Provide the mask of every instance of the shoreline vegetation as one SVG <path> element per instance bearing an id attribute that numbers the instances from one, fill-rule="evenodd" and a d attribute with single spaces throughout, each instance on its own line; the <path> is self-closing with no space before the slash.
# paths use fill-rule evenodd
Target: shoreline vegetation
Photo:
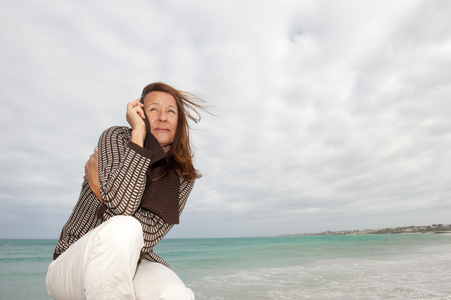
<path id="1" fill-rule="evenodd" d="M 438 234 L 451 233 L 451 224 L 431 224 L 433 225 L 419 226 L 409 226 L 388 228 L 376 229 L 351 230 L 335 231 L 327 231 L 319 233 L 315 233 L 283 234 L 280 236 L 312 236 L 345 235 L 358 235 L 381 234 L 393 234 L 416 233 L 429 233 Z"/>

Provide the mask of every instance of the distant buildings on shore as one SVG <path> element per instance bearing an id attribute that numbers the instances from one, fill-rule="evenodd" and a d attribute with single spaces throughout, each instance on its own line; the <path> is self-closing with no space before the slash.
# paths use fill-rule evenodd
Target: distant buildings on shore
<path id="1" fill-rule="evenodd" d="M 338 231 L 329 231 L 318 233 L 296 234 L 283 234 L 283 236 L 301 236 L 324 235 L 354 235 L 377 234 L 389 234 L 412 233 L 433 233 L 437 234 L 442 233 L 451 233 L 451 224 L 431 224 L 433 225 L 421 226 L 410 226 L 389 228 L 375 229 L 352 230 Z"/>

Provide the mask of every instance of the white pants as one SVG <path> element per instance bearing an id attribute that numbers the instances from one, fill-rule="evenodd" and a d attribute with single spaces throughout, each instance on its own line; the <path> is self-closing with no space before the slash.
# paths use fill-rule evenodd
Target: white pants
<path id="1" fill-rule="evenodd" d="M 144 260 L 138 264 L 141 249 L 144 243 L 141 224 L 135 218 L 127 216 L 115 216 L 102 224 L 85 235 L 72 245 L 68 249 L 49 265 L 46 279 L 47 289 L 50 296 L 55 299 L 117 299 L 124 300 L 128 299 L 157 300 L 169 299 L 178 300 L 194 300 L 194 294 L 172 270 L 161 264 Z"/>

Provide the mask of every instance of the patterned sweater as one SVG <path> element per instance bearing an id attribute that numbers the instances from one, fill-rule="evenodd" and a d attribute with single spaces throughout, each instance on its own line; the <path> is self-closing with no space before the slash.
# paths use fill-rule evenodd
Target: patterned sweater
<path id="1" fill-rule="evenodd" d="M 152 152 L 131 142 L 131 129 L 127 127 L 116 127 L 105 130 L 101 136 L 98 144 L 99 152 L 99 180 L 100 192 L 104 205 L 99 201 L 89 187 L 87 180 L 83 182 L 79 198 L 68 220 L 63 227 L 53 255 L 55 259 L 85 234 L 113 216 L 118 215 L 134 216 L 142 225 L 144 237 L 144 246 L 141 251 L 142 258 L 161 263 L 169 267 L 164 260 L 153 252 L 153 248 L 167 233 L 173 225 L 166 222 L 160 217 L 148 210 L 139 207 L 146 185 L 146 173 L 151 163 L 153 154 Z M 188 181 L 181 178 L 179 194 L 179 214 L 181 214 L 195 181 Z"/>

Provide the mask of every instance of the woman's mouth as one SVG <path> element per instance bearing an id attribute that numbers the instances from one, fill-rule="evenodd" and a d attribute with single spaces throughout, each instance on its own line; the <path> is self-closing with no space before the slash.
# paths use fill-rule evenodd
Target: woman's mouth
<path id="1" fill-rule="evenodd" d="M 169 129 L 167 128 L 158 127 L 154 129 L 155 131 L 162 132 L 169 132 Z"/>

